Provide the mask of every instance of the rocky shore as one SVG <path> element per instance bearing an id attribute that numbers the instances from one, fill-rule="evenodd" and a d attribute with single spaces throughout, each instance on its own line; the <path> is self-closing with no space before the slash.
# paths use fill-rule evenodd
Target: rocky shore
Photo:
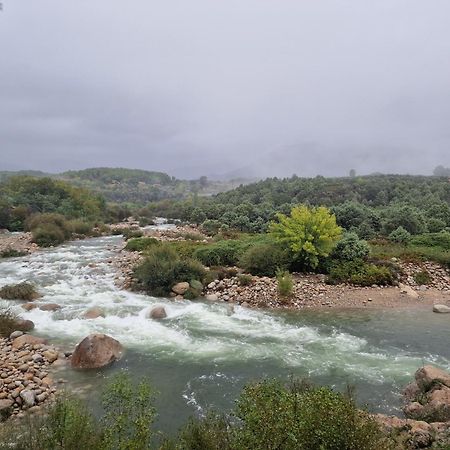
<path id="1" fill-rule="evenodd" d="M 433 366 L 428 365 L 419 368 L 415 374 L 415 380 L 407 386 L 403 392 L 406 404 L 403 409 L 406 418 L 401 418 L 394 416 L 387 416 L 380 414 L 373 416 L 386 432 L 393 435 L 398 443 L 405 449 L 442 448 L 450 443 L 450 374 Z"/>
<path id="2" fill-rule="evenodd" d="M 14 251 L 23 254 L 28 254 L 33 252 L 39 249 L 38 245 L 32 242 L 31 243 L 32 235 L 28 232 L 12 233 L 5 230 L 0 230 L 0 255 L 6 253 L 10 251 Z"/>
<path id="3" fill-rule="evenodd" d="M 56 387 L 52 377 L 52 366 L 60 359 L 65 359 L 54 346 L 48 345 L 44 339 L 17 331 L 8 338 L 0 338 L 0 421 L 12 416 L 20 417 L 27 411 L 34 412 L 39 410 L 41 406 L 52 399 L 56 391 Z"/>

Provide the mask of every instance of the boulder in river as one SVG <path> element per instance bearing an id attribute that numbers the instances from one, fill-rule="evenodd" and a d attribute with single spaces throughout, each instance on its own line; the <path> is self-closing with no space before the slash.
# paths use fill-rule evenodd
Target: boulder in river
<path id="1" fill-rule="evenodd" d="M 98 307 L 92 307 L 85 311 L 84 315 L 83 313 L 83 318 L 88 319 L 95 319 L 99 317 L 105 317 L 105 315 L 102 309 Z"/>
<path id="2" fill-rule="evenodd" d="M 446 305 L 440 304 L 437 304 L 433 305 L 433 312 L 438 313 L 450 313 L 450 307 Z"/>
<path id="3" fill-rule="evenodd" d="M 17 325 L 20 330 L 24 332 L 30 331 L 34 329 L 35 327 L 35 326 L 34 322 L 30 320 L 20 319 L 17 321 Z"/>
<path id="4" fill-rule="evenodd" d="M 71 367 L 78 369 L 91 369 L 104 367 L 119 359 L 122 356 L 123 348 L 120 342 L 109 336 L 104 334 L 99 334 L 92 334 L 83 339 L 76 347 L 71 358 Z"/>
<path id="5" fill-rule="evenodd" d="M 177 294 L 180 295 L 184 295 L 189 288 L 190 286 L 188 282 L 179 282 L 172 287 L 172 291 Z"/>
<path id="6" fill-rule="evenodd" d="M 167 314 L 165 309 L 164 306 L 160 305 L 153 307 L 147 314 L 147 318 L 156 319 L 163 319 L 167 317 Z"/>
<path id="7" fill-rule="evenodd" d="M 39 309 L 43 311 L 55 311 L 61 309 L 61 306 L 55 303 L 47 303 L 39 306 Z"/>

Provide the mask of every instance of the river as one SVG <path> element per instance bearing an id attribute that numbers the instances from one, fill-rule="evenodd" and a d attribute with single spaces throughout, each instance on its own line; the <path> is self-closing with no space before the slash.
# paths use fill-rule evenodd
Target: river
<path id="1" fill-rule="evenodd" d="M 126 370 L 134 377 L 148 376 L 157 392 L 158 427 L 171 434 L 192 414 L 203 414 L 209 408 L 228 411 L 245 383 L 264 377 L 281 377 L 285 379 L 292 375 L 311 378 L 315 382 L 344 390 L 347 384 L 355 386 L 358 403 L 367 405 L 370 411 L 399 414 L 401 403 L 400 388 L 410 381 L 416 369 L 425 363 L 431 363 L 450 370 L 450 323 L 448 317 L 423 310 L 339 311 L 335 310 L 288 312 L 263 311 L 236 307 L 235 314 L 228 316 L 225 304 L 200 301 L 177 301 L 155 298 L 118 289 L 114 284 L 115 269 L 109 262 L 123 241 L 119 235 L 71 242 L 53 249 L 42 250 L 26 257 L 6 259 L 0 262 L 1 285 L 29 281 L 35 284 L 42 296 L 37 302 L 58 303 L 63 308 L 53 313 L 36 309 L 25 313 L 16 302 L 0 302 L 12 306 L 25 318 L 35 322 L 35 334 L 47 337 L 51 342 L 69 349 L 91 332 L 103 332 L 119 340 L 126 349 L 123 360 L 102 371 L 79 372 L 68 369 L 60 375 L 67 379 L 70 389 L 83 388 L 86 398 L 96 406 L 100 400 L 99 392 L 107 377 L 119 370 Z M 145 319 L 146 312 L 155 304 L 163 304 L 168 314 L 166 319 L 159 321 Z M 86 321 L 81 314 L 94 305 L 106 311 L 106 317 Z"/>

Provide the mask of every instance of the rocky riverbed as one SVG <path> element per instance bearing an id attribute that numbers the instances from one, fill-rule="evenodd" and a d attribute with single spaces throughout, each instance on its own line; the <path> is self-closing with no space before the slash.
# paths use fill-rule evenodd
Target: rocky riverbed
<path id="1" fill-rule="evenodd" d="M 40 407 L 53 398 L 56 391 L 56 387 L 52 377 L 52 365 L 57 364 L 58 359 L 65 359 L 54 346 L 48 345 L 44 339 L 17 331 L 8 338 L 0 338 L 0 421 L 12 416 L 21 416 L 27 410 L 31 412 L 38 411 Z"/>
<path id="2" fill-rule="evenodd" d="M 31 233 L 27 232 L 21 233 L 12 233 L 5 230 L 0 230 L 0 255 L 7 252 L 12 251 L 27 254 L 34 252 L 39 249 L 38 245 L 32 242 L 31 241 L 32 237 Z"/>

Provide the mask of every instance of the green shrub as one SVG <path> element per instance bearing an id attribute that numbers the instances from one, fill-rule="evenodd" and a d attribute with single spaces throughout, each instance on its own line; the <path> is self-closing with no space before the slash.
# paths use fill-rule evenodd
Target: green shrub
<path id="1" fill-rule="evenodd" d="M 356 260 L 347 262 L 337 263 L 333 265 L 327 278 L 327 283 L 332 284 L 347 283 L 361 286 L 382 285 L 392 285 L 396 278 L 392 267 L 382 264 L 367 263 L 361 260 Z"/>
<path id="2" fill-rule="evenodd" d="M 281 296 L 289 296 L 292 294 L 294 285 L 292 276 L 287 270 L 283 270 L 279 269 L 276 272 L 277 283 L 277 287 L 278 291 Z"/>
<path id="3" fill-rule="evenodd" d="M 61 244 L 65 242 L 66 238 L 64 231 L 56 225 L 48 223 L 40 226 L 32 231 L 32 241 L 41 247 L 47 247 L 56 246 Z"/>
<path id="4" fill-rule="evenodd" d="M 321 258 L 328 257 L 341 237 L 342 230 L 336 223 L 336 219 L 326 207 L 310 207 L 303 205 L 293 207 L 289 216 L 279 213 L 277 216 L 278 222 L 271 222 L 269 229 L 270 236 L 276 241 L 283 245 L 290 250 L 295 260 L 305 268 L 310 268 L 315 269 L 319 264 Z"/>
<path id="5" fill-rule="evenodd" d="M 33 285 L 27 282 L 23 282 L 15 285 L 7 285 L 3 286 L 0 290 L 0 298 L 11 300 L 23 300 L 30 301 L 34 300 L 40 296 Z"/>
<path id="6" fill-rule="evenodd" d="M 253 280 L 253 278 L 251 275 L 247 274 L 240 274 L 236 277 L 238 278 L 238 282 L 240 286 L 247 286 L 251 284 Z"/>
<path id="7" fill-rule="evenodd" d="M 130 381 L 128 376 L 122 373 L 114 377 L 108 384 L 103 394 L 102 402 L 105 413 L 101 421 L 103 432 L 103 448 L 110 449 L 130 450 L 150 448 L 153 434 L 152 426 L 156 413 L 153 403 L 154 395 L 149 383 L 143 380 L 138 385 L 134 386 Z"/>
<path id="8" fill-rule="evenodd" d="M 71 232 L 78 235 L 89 236 L 92 232 L 93 224 L 82 220 L 80 219 L 75 219 L 68 222 L 68 227 Z"/>
<path id="9" fill-rule="evenodd" d="M 203 241 L 205 238 L 202 234 L 193 232 L 186 232 L 181 235 L 185 240 L 196 241 Z"/>
<path id="10" fill-rule="evenodd" d="M 132 251 L 137 251 L 141 252 L 147 249 L 147 248 L 159 245 L 159 241 L 155 238 L 151 237 L 142 237 L 138 238 L 133 238 L 127 241 L 125 248 L 125 250 Z"/>
<path id="11" fill-rule="evenodd" d="M 388 450 L 391 444 L 384 436 L 375 420 L 366 412 L 358 410 L 353 400 L 347 396 L 333 391 L 326 387 L 313 387 L 304 383 L 294 382 L 288 387 L 277 381 L 265 381 L 246 386 L 237 402 L 233 415 L 238 420 L 229 422 L 224 416 L 210 413 L 205 419 L 193 420 L 180 432 L 177 444 L 171 448 L 181 449 L 218 450 L 242 450 L 246 449 L 259 450 L 275 449 L 292 450 Z"/>
<path id="12" fill-rule="evenodd" d="M 204 243 L 196 241 L 168 241 L 163 244 L 167 245 L 175 250 L 179 257 L 184 258 L 193 258 L 193 255 L 196 250 L 206 245 Z"/>
<path id="13" fill-rule="evenodd" d="M 443 250 L 450 250 L 450 233 L 445 231 L 438 233 L 428 233 L 416 236 L 411 240 L 411 246 L 437 247 Z"/>
<path id="14" fill-rule="evenodd" d="M 290 262 L 289 252 L 284 248 L 279 245 L 267 243 L 257 244 L 248 248 L 242 255 L 239 260 L 238 265 L 251 274 L 261 276 L 274 276 L 278 268 L 284 269 L 288 267 Z"/>
<path id="15" fill-rule="evenodd" d="M 21 331 L 25 331 L 22 326 L 22 320 L 8 308 L 0 308 L 0 337 L 8 337 L 13 332 L 17 330 Z"/>
<path id="16" fill-rule="evenodd" d="M 360 239 L 356 233 L 352 232 L 346 232 L 341 239 L 337 242 L 336 246 L 331 255 L 332 258 L 343 261 L 352 261 L 358 259 L 365 259 L 369 254 L 370 248 L 366 241 Z"/>
<path id="17" fill-rule="evenodd" d="M 13 257 L 21 257 L 27 255 L 28 253 L 23 251 L 19 251 L 14 249 L 9 248 L 4 250 L 0 253 L 0 257 L 4 258 Z"/>
<path id="18" fill-rule="evenodd" d="M 425 270 L 424 270 L 414 274 L 413 277 L 415 281 L 418 285 L 427 285 L 431 283 L 432 282 L 432 278 L 429 273 Z"/>
<path id="19" fill-rule="evenodd" d="M 389 234 L 389 240 L 396 243 L 406 244 L 407 243 L 411 240 L 411 235 L 406 229 L 401 226 L 398 227 Z"/>
<path id="20" fill-rule="evenodd" d="M 132 238 L 138 238 L 143 236 L 143 232 L 141 230 L 137 229 L 127 228 L 123 228 L 121 231 L 121 233 L 126 241 Z"/>
<path id="21" fill-rule="evenodd" d="M 193 253 L 193 257 L 202 263 L 207 266 L 232 266 L 237 264 L 240 256 L 245 250 L 249 244 L 241 240 L 222 240 L 199 248 Z"/>
<path id="22" fill-rule="evenodd" d="M 145 259 L 135 270 L 135 276 L 143 288 L 151 295 L 164 296 L 169 294 L 173 285 L 179 282 L 186 281 L 197 280 L 201 281 L 205 275 L 205 271 L 202 265 L 197 261 L 186 258 L 180 259 L 174 250 L 168 246 L 156 246 L 149 248 Z"/>

